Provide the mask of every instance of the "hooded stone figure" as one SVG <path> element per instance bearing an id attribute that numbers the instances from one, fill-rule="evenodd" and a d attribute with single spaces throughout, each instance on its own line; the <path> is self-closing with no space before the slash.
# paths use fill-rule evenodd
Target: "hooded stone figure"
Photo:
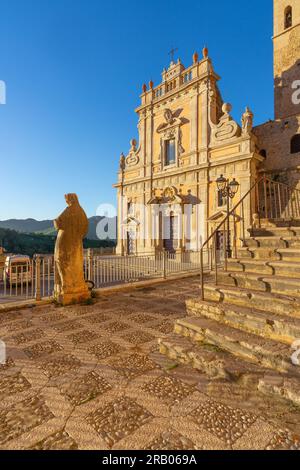
<path id="1" fill-rule="evenodd" d="M 55 248 L 54 261 L 55 259 L 55 278 L 54 297 L 59 303 L 68 304 L 82 301 L 90 298 L 90 293 L 84 279 L 83 264 L 83 239 L 86 235 L 88 231 L 88 220 L 84 211 L 80 205 L 76 194 L 66 194 L 65 199 L 68 206 L 54 221 L 54 225 L 58 233 Z"/>

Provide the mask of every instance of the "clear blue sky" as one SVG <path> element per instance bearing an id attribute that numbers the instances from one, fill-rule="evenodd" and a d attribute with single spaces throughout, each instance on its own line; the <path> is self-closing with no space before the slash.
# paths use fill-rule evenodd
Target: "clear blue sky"
<path id="1" fill-rule="evenodd" d="M 54 218 L 64 206 L 63 194 L 67 192 L 77 192 L 89 216 L 95 215 L 99 203 L 115 203 L 115 191 L 112 186 L 116 179 L 120 152 L 128 152 L 130 139 L 137 136 L 137 118 L 133 110 L 138 104 L 142 84 L 152 78 L 156 84 L 160 81 L 162 68 L 169 65 L 168 52 L 173 45 L 179 48 L 178 55 L 186 66 L 191 64 L 193 52 L 207 45 L 216 71 L 221 77 L 220 86 L 224 100 L 232 103 L 234 117 L 239 120 L 245 106 L 249 105 L 255 114 L 256 125 L 273 117 L 272 48 L 272 0 L 253 0 L 249 2 L 216 0 L 212 1 L 196 0 L 151 1 L 139 0 L 115 1 L 89 0 L 2 0 L 0 32 L 0 80 L 5 80 L 7 87 L 7 104 L 0 107 L 0 135 L 1 191 L 0 219 L 33 217 L 39 219 Z"/>

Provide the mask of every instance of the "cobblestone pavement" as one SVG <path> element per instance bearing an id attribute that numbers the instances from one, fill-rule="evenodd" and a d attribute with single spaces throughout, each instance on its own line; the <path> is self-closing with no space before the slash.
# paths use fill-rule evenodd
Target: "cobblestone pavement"
<path id="1" fill-rule="evenodd" d="M 185 300 L 197 295 L 198 281 L 195 277 L 101 297 L 94 305 L 74 306 L 62 308 L 53 305 L 4 313 L 0 313 L 0 338 L 6 342 L 8 350 L 8 364 L 0 366 L 0 449 L 9 449 L 193 449 L 300 449 L 300 410 L 283 400 L 270 398 L 260 394 L 250 383 L 212 380 L 194 370 L 184 366 L 178 366 L 158 353 L 157 339 L 172 331 L 174 320 L 185 315 Z"/>

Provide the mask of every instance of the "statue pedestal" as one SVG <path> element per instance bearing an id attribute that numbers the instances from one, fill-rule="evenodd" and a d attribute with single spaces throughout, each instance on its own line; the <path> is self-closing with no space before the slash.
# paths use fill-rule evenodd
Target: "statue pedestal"
<path id="1" fill-rule="evenodd" d="M 64 305 L 68 305 L 80 303 L 86 301 L 91 298 L 91 293 L 87 288 L 85 289 L 79 290 L 75 290 L 71 292 L 65 292 L 63 293 L 58 291 L 54 291 L 54 298 L 59 304 Z"/>

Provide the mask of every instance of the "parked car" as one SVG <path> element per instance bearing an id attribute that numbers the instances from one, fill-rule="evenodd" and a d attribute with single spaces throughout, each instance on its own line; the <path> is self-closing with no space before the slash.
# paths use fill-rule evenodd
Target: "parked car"
<path id="1" fill-rule="evenodd" d="M 31 261 L 29 256 L 25 255 L 11 255 L 6 257 L 4 269 L 3 278 L 4 282 L 8 285 L 12 285 L 29 284 L 32 282 L 32 266 Z"/>

